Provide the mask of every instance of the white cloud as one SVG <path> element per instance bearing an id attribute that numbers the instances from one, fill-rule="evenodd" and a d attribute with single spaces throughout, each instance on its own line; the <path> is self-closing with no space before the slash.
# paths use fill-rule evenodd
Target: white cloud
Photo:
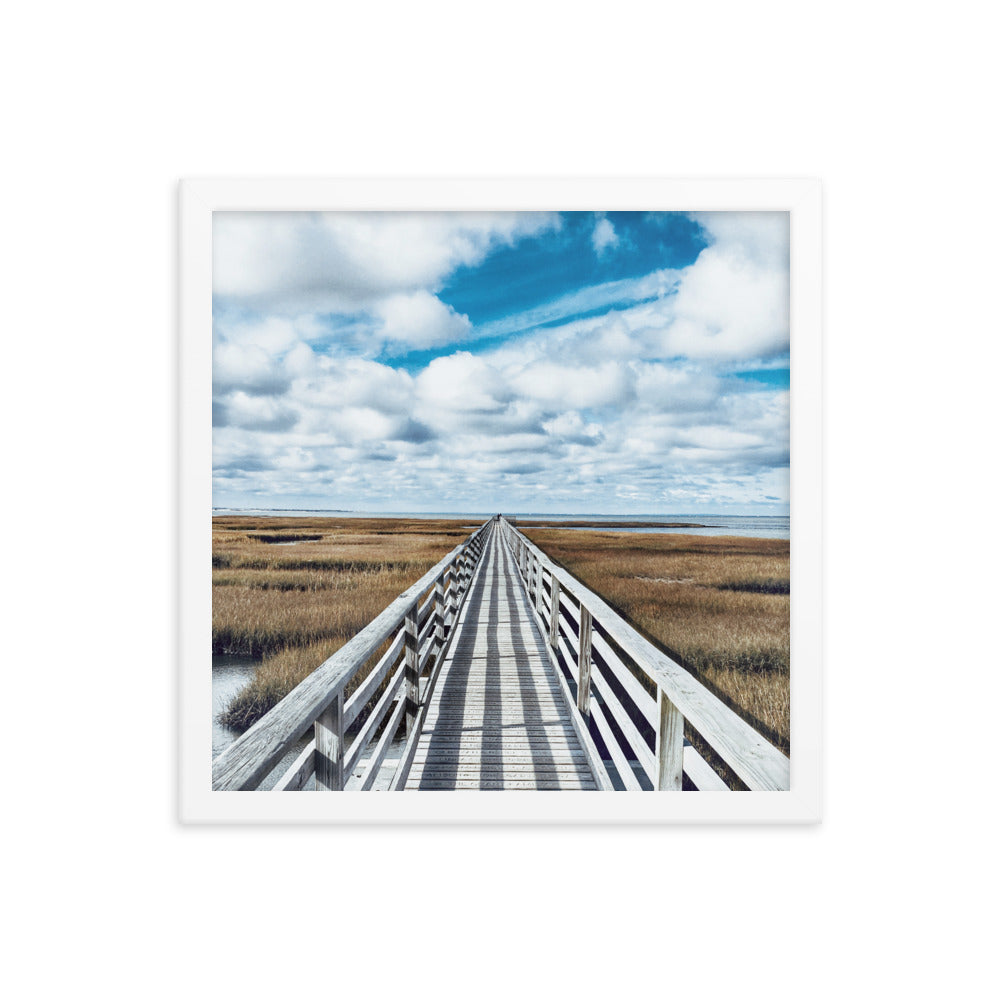
<path id="1" fill-rule="evenodd" d="M 213 378 L 216 391 L 223 392 L 237 390 L 254 395 L 279 395 L 287 391 L 290 384 L 290 377 L 273 355 L 260 345 L 224 342 L 216 345 L 213 351 Z"/>
<path id="2" fill-rule="evenodd" d="M 692 358 L 711 357 L 754 357 L 787 350 L 789 339 L 789 288 L 787 267 L 768 261 L 774 248 L 748 247 L 742 242 L 726 242 L 707 247 L 684 275 L 672 305 L 673 320 L 669 332 L 669 342 L 676 353 Z"/>
<path id="3" fill-rule="evenodd" d="M 594 445 L 604 436 L 599 424 L 592 422 L 586 423 L 577 411 L 567 411 L 558 415 L 544 424 L 545 431 L 561 442 L 577 444 Z"/>
<path id="4" fill-rule="evenodd" d="M 228 396 L 218 409 L 214 423 L 218 426 L 233 426 L 251 430 L 267 432 L 282 432 L 292 430 L 298 419 L 296 411 L 286 404 L 270 397 L 252 396 L 239 391 Z"/>
<path id="5" fill-rule="evenodd" d="M 615 248 L 620 242 L 619 238 L 611 221 L 605 217 L 599 219 L 594 228 L 591 239 L 594 250 L 600 258 L 607 250 Z"/>
<path id="6" fill-rule="evenodd" d="M 237 302 L 284 314 L 361 309 L 390 294 L 436 288 L 456 267 L 478 265 L 493 248 L 560 226 L 559 216 L 553 213 L 346 212 L 316 213 L 221 212 L 213 216 L 213 293 L 222 302 Z"/>
<path id="7" fill-rule="evenodd" d="M 383 300 L 376 306 L 376 312 L 382 322 L 381 337 L 390 344 L 405 348 L 427 348 L 445 345 L 461 341 L 469 336 L 472 326 L 467 316 L 458 314 L 455 310 L 427 291 L 421 290 L 410 293 L 398 293 Z"/>
<path id="8" fill-rule="evenodd" d="M 633 378 L 628 368 L 618 362 L 610 361 L 594 366 L 574 366 L 545 362 L 537 362 L 527 366 L 511 377 L 512 384 L 526 396 L 556 407 L 574 409 L 624 405 L 630 400 L 633 390 Z"/>
<path id="9" fill-rule="evenodd" d="M 709 236 L 713 244 L 734 250 L 738 248 L 740 254 L 754 262 L 758 266 L 769 269 L 787 269 L 789 261 L 790 242 L 789 215 L 785 212 L 704 212 L 691 215 Z"/>
<path id="10" fill-rule="evenodd" d="M 501 373 L 484 359 L 464 351 L 433 360 L 417 378 L 417 392 L 422 402 L 430 411 L 441 410 L 464 413 L 497 413 L 513 396 Z"/>

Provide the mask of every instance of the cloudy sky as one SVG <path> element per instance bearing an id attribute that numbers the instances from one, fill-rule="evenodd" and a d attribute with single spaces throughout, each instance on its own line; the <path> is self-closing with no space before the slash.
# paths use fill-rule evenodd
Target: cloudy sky
<path id="1" fill-rule="evenodd" d="M 789 508 L 789 221 L 785 213 L 215 213 L 213 284 L 213 503 L 220 507 L 316 508 L 387 512 L 711 513 L 784 514 Z"/>

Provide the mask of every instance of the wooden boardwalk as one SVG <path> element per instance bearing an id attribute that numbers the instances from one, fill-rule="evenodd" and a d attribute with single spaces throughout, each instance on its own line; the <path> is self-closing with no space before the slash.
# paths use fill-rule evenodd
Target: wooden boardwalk
<path id="1" fill-rule="evenodd" d="M 512 555 L 498 530 L 492 530 L 431 699 L 405 790 L 594 790 L 598 787 L 577 734 Z"/>
<path id="2" fill-rule="evenodd" d="M 273 790 L 521 790 L 728 791 L 731 787 L 782 792 L 790 787 L 790 760 L 669 656 L 646 640 L 603 599 L 544 554 L 507 519 L 497 514 L 452 550 L 212 762 L 212 788 L 219 791 L 254 790 L 279 765 L 284 769 Z M 686 726 L 712 750 L 705 758 L 685 737 Z M 313 737 L 288 766 L 284 758 L 311 729 Z"/>

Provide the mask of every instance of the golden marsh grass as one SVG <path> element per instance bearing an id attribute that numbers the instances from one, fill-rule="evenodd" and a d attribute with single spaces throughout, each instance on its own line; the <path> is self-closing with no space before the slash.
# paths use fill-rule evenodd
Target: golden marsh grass
<path id="1" fill-rule="evenodd" d="M 463 521 L 404 519 L 287 518 L 227 516 L 213 519 L 213 651 L 264 658 L 253 679 L 231 705 L 223 721 L 241 730 L 252 724 L 472 531 Z M 789 542 L 780 540 L 528 528 L 525 532 L 547 553 L 615 607 L 640 630 L 700 678 L 752 724 L 787 752 L 789 741 Z"/>
<path id="2" fill-rule="evenodd" d="M 469 534 L 461 522 L 394 519 L 264 518 L 231 516 L 213 518 L 213 653 L 227 653 L 264 658 L 250 683 L 235 697 L 222 719 L 237 730 L 249 727 Z"/>
<path id="3" fill-rule="evenodd" d="M 619 533 L 532 528 L 524 531 L 541 549 L 605 599 L 642 632 L 703 681 L 741 715 L 787 753 L 790 739 L 789 544 L 787 540 L 643 533 Z"/>

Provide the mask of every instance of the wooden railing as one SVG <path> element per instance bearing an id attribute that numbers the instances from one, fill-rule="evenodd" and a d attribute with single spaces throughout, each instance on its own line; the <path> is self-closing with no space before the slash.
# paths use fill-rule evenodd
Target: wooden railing
<path id="1" fill-rule="evenodd" d="M 790 760 L 676 662 L 649 642 L 605 602 L 564 569 L 557 566 L 506 519 L 499 518 L 499 528 L 524 581 L 565 696 L 575 708 L 572 718 L 602 790 L 682 790 L 685 776 L 695 790 L 730 790 L 720 773 L 727 768 L 750 790 L 789 790 Z M 683 736 L 686 721 L 726 766 L 712 766 Z"/>
<path id="2" fill-rule="evenodd" d="M 274 791 L 302 790 L 314 774 L 316 790 L 371 789 L 380 773 L 388 752 L 405 716 L 406 743 L 390 781 L 390 790 L 402 789 L 411 766 L 427 705 L 475 570 L 496 519 L 489 520 L 395 600 L 384 611 L 313 672 L 213 762 L 213 790 L 249 790 L 257 788 L 292 747 L 312 728 L 313 738 L 275 785 Z M 360 680 L 352 694 L 345 698 L 346 690 L 354 679 Z M 379 648 L 389 639 L 389 646 L 372 665 Z M 366 757 L 366 752 L 377 735 L 375 749 Z M 360 779 L 353 777 L 360 766 L 364 768 Z"/>

